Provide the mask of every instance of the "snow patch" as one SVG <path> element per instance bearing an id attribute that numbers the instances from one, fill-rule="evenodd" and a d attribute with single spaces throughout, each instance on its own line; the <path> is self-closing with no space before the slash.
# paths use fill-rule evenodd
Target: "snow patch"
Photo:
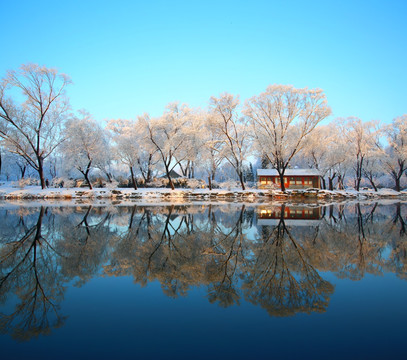
<path id="1" fill-rule="evenodd" d="M 56 199 L 141 199 L 155 201 L 160 200 L 175 202 L 187 200 L 210 200 L 233 201 L 254 201 L 257 199 L 274 199 L 278 200 L 293 199 L 329 200 L 352 199 L 399 198 L 407 198 L 407 191 L 397 192 L 391 189 L 381 189 L 377 192 L 368 190 L 357 191 L 353 189 L 339 190 L 334 191 L 312 188 L 296 190 L 288 190 L 284 192 L 277 190 L 273 190 L 251 189 L 247 190 L 233 189 L 218 189 L 214 190 L 204 189 L 179 189 L 173 190 L 165 188 L 141 188 L 137 190 L 130 188 L 98 188 L 93 190 L 81 188 L 52 188 L 42 189 L 38 186 L 28 186 L 23 189 L 17 189 L 9 184 L 0 186 L 0 199 L 9 200 L 21 199 L 26 200 L 45 199 L 49 200 Z"/>

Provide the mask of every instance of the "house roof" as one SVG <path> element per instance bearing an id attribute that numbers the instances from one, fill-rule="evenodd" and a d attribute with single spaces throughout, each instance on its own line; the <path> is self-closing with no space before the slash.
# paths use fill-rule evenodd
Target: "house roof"
<path id="1" fill-rule="evenodd" d="M 320 172 L 316 169 L 286 169 L 285 172 L 284 176 L 321 176 Z M 275 169 L 257 169 L 257 175 L 260 176 L 278 176 L 278 171 Z"/>
<path id="2" fill-rule="evenodd" d="M 170 177 L 174 179 L 177 178 L 181 178 L 182 176 L 173 169 L 170 172 Z M 164 172 L 164 174 L 158 177 L 159 178 L 167 178 L 167 176 Z"/>

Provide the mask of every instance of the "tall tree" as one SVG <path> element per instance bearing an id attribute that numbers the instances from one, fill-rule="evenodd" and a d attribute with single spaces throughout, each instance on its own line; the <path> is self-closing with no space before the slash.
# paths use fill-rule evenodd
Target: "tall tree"
<path id="1" fill-rule="evenodd" d="M 295 158 L 303 165 L 305 162 L 308 167 L 316 169 L 320 171 L 322 181 L 325 189 L 326 187 L 325 177 L 328 179 L 328 186 L 329 190 L 333 190 L 334 179 L 340 176 L 340 169 L 347 159 L 346 150 L 347 146 L 341 133 L 335 122 L 331 122 L 330 124 L 317 126 L 307 137 L 305 141 L 303 151 Z"/>
<path id="2" fill-rule="evenodd" d="M 403 174 L 406 173 L 407 167 L 407 114 L 403 115 L 403 116 L 395 118 L 391 124 L 385 128 L 385 133 L 388 145 L 385 152 L 384 166 L 386 170 L 391 176 L 395 183 L 395 187 L 396 191 L 400 191 L 400 180 Z"/>
<path id="3" fill-rule="evenodd" d="M 211 97 L 210 102 L 210 107 L 211 111 L 214 116 L 215 126 L 219 139 L 221 139 L 223 143 L 222 152 L 223 157 L 233 166 L 239 179 L 242 189 L 245 190 L 244 177 L 244 163 L 248 154 L 250 143 L 249 129 L 246 119 L 240 116 L 238 110 L 240 102 L 239 97 L 227 93 L 223 93 L 218 98 L 214 97 Z"/>
<path id="4" fill-rule="evenodd" d="M 324 93 L 321 89 L 298 89 L 291 86 L 277 85 L 273 85 L 268 87 L 266 91 L 257 96 L 253 97 L 246 102 L 244 112 L 250 120 L 255 136 L 257 149 L 261 155 L 266 156 L 274 168 L 278 171 L 280 178 L 281 190 L 285 192 L 284 178 L 284 174 L 292 159 L 297 153 L 301 151 L 304 145 L 304 140 L 314 129 L 317 124 L 331 114 L 331 110 L 327 103 Z"/>
<path id="5" fill-rule="evenodd" d="M 185 141 L 184 145 L 181 150 L 176 156 L 176 159 L 180 157 L 185 160 L 179 162 L 179 166 L 183 176 L 190 178 L 195 178 L 195 166 L 200 153 L 204 144 L 204 131 L 205 133 L 203 118 L 201 112 L 194 109 L 189 113 L 188 119 L 184 125 L 182 130 Z"/>
<path id="6" fill-rule="evenodd" d="M 98 123 L 86 112 L 82 111 L 80 117 L 76 119 L 72 119 L 67 122 L 65 131 L 67 136 L 66 140 L 63 144 L 63 151 L 65 158 L 65 164 L 69 170 L 70 169 L 74 168 L 81 173 L 88 184 L 90 189 L 92 189 L 92 185 L 89 176 L 91 169 L 101 162 L 104 156 L 107 143 L 104 131 Z"/>
<path id="7" fill-rule="evenodd" d="M 67 75 L 59 73 L 57 70 L 34 64 L 22 65 L 18 71 L 9 71 L 0 84 L 0 138 L 4 139 L 8 149 L 24 158 L 38 173 L 42 188 L 46 188 L 44 174 L 44 161 L 64 139 L 61 131 L 61 127 L 68 114 L 69 105 L 65 93 L 65 88 L 71 82 Z M 16 94 L 15 90 L 21 90 L 23 102 L 18 105 L 8 94 Z"/>
<path id="8" fill-rule="evenodd" d="M 199 133 L 201 141 L 198 156 L 198 162 L 204 169 L 207 175 L 209 189 L 212 190 L 213 183 L 218 168 L 224 159 L 223 154 L 224 143 L 218 135 L 217 124 L 214 115 L 208 112 L 203 112 L 199 115 L 201 116 L 202 127 Z"/>
<path id="9" fill-rule="evenodd" d="M 359 191 L 366 159 L 369 157 L 370 153 L 377 151 L 379 142 L 378 138 L 380 134 L 377 122 L 362 122 L 360 118 L 351 117 L 346 119 L 339 119 L 341 126 L 342 132 L 347 140 L 348 148 L 348 152 L 353 159 L 353 166 L 355 177 L 355 189 Z"/>
<path id="10" fill-rule="evenodd" d="M 106 128 L 113 133 L 113 139 L 114 143 L 113 150 L 117 159 L 129 167 L 131 177 L 134 189 L 137 189 L 137 183 L 135 175 L 135 168 L 138 166 L 140 157 L 141 149 L 139 138 L 138 123 L 134 121 L 118 119 L 118 120 L 110 120 Z"/>
<path id="11" fill-rule="evenodd" d="M 188 153 L 184 148 L 189 146 L 189 139 L 184 136 L 184 127 L 188 124 L 190 113 L 190 109 L 185 105 L 180 105 L 176 103 L 168 104 L 166 111 L 160 118 L 151 118 L 146 114 L 138 118 L 143 127 L 146 134 L 146 138 L 153 146 L 159 155 L 171 188 L 173 191 L 175 188 L 171 176 L 171 171 L 182 161 L 183 161 Z"/>

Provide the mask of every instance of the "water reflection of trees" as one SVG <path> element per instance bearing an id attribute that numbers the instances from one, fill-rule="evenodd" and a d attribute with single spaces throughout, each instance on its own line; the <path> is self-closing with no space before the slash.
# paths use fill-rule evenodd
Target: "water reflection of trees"
<path id="1" fill-rule="evenodd" d="M 259 240 L 252 243 L 253 254 L 250 264 L 246 267 L 245 284 L 244 288 L 247 300 L 266 308 L 270 315 L 286 316 L 297 312 L 325 311 L 329 302 L 329 298 L 333 291 L 333 286 L 319 275 L 312 260 L 308 254 L 311 248 L 306 242 L 315 240 L 315 229 L 311 228 L 311 232 L 299 233 L 285 224 L 284 213 L 285 204 L 281 207 L 280 218 L 275 226 L 264 229 Z"/>
<path id="2" fill-rule="evenodd" d="M 165 294 L 172 297 L 185 296 L 191 287 L 206 286 L 209 301 L 224 307 L 239 303 L 242 298 L 267 310 L 270 315 L 283 316 L 301 312 L 325 311 L 335 287 L 320 274 L 327 271 L 335 273 L 338 277 L 356 280 L 363 278 L 366 273 L 378 274 L 392 272 L 405 279 L 407 273 L 406 220 L 406 204 L 386 206 L 375 203 L 365 205 L 353 204 L 329 206 L 322 209 L 319 221 L 310 223 L 284 219 L 285 205 L 280 205 L 279 216 L 271 225 L 256 224 L 257 208 L 239 204 L 191 206 L 172 205 L 168 206 L 99 207 L 37 208 L 33 209 L 3 210 L 0 228 L 0 303 L 17 302 L 14 311 L 0 316 L 0 330 L 23 340 L 47 332 L 65 322 L 59 308 L 67 282 L 80 286 L 96 276 L 132 276 L 135 282 L 144 285 L 154 281 L 159 281 Z"/>
<path id="3" fill-rule="evenodd" d="M 1 272 L 0 279 L 0 302 L 4 302 L 11 292 L 19 297 L 19 302 L 12 314 L 0 314 L 0 329 L 4 332 L 11 332 L 17 339 L 26 339 L 41 333 L 48 333 L 52 327 L 56 327 L 62 325 L 64 318 L 59 315 L 59 304 L 63 297 L 63 281 L 58 270 L 58 261 L 60 256 L 54 246 L 52 217 L 47 216 L 48 224 L 43 224 L 46 213 L 45 207 L 41 207 L 37 215 L 24 217 L 23 215 L 16 216 L 14 231 L 6 239 L 2 238 L 0 253 Z M 9 227 L 4 231 L 8 233 Z"/>

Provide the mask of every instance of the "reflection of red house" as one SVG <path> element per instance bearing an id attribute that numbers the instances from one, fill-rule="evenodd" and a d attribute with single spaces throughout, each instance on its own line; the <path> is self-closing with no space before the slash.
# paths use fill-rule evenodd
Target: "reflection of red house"
<path id="1" fill-rule="evenodd" d="M 259 208 L 259 219 L 281 219 L 282 215 L 284 219 L 302 219 L 319 220 L 321 216 L 320 207 L 314 207 L 314 208 L 302 206 L 289 206 L 285 205 L 284 208 L 284 214 L 281 214 L 282 210 L 282 206 L 263 207 Z"/>
<path id="2" fill-rule="evenodd" d="M 314 169 L 286 169 L 284 177 L 284 184 L 286 189 L 293 189 L 316 188 L 320 188 L 320 174 L 318 170 Z M 273 186 L 281 187 L 280 177 L 276 169 L 257 169 L 258 187 L 261 188 L 265 188 Z"/>
<path id="3" fill-rule="evenodd" d="M 300 206 L 287 205 L 283 206 L 278 206 L 258 207 L 258 225 L 277 225 L 283 219 L 286 225 L 313 226 L 311 225 L 318 224 L 321 218 L 321 207 L 312 207 Z M 282 211 L 284 212 L 282 215 Z"/>

